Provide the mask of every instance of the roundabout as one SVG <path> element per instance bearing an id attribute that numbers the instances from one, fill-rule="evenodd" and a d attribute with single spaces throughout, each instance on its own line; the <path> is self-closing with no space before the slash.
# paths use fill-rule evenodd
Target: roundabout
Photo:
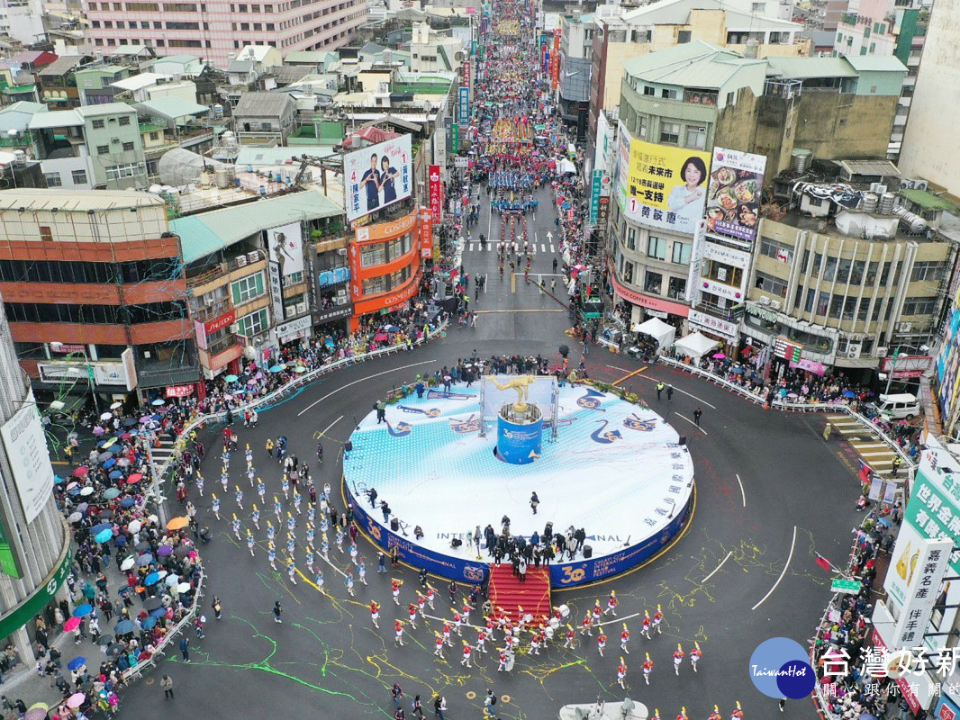
<path id="1" fill-rule="evenodd" d="M 374 411 L 362 419 L 350 436 L 351 447 L 343 462 L 345 490 L 360 525 L 386 553 L 396 547 L 401 560 L 444 577 L 475 583 L 486 580 L 493 557 L 486 526 L 501 535 L 504 517 L 509 519 L 509 535 L 554 544 L 549 571 L 553 588 L 571 587 L 613 577 L 651 559 L 683 531 L 693 504 L 693 462 L 677 431 L 650 409 L 581 384 L 558 387 L 554 378 L 529 378 L 530 403 L 522 410 L 539 418 L 535 423 L 519 424 L 504 416 L 518 404 L 506 402 L 513 396 L 507 386 L 519 376 L 486 377 L 471 387 L 457 386 L 454 392 L 430 389 L 419 398 L 412 394 L 387 408 L 382 423 Z M 585 540 L 573 554 L 565 549 L 565 534 L 571 529 L 584 529 Z M 535 494 L 539 501 L 536 513 L 531 511 L 530 498 Z"/>

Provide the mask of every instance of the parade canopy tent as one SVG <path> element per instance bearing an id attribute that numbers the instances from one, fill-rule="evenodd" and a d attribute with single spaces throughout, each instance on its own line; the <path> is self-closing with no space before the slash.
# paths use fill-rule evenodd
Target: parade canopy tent
<path id="1" fill-rule="evenodd" d="M 576 167 L 573 162 L 567 159 L 561 159 L 559 165 L 559 169 L 561 174 L 572 174 L 576 172 Z"/>
<path id="2" fill-rule="evenodd" d="M 652 317 L 641 324 L 633 325 L 632 332 L 643 334 L 651 337 L 659 343 L 659 352 L 673 346 L 677 332 L 673 326 L 656 317 Z"/>
<path id="3" fill-rule="evenodd" d="M 692 358 L 698 360 L 715 348 L 719 346 L 719 342 L 711 340 L 699 332 L 695 332 L 677 341 L 674 346 L 676 351 Z"/>

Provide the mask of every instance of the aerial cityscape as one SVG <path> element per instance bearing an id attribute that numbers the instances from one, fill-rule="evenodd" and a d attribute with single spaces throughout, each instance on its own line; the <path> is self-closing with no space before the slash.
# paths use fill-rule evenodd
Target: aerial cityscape
<path id="1" fill-rule="evenodd" d="M 291 0 L 285 1 L 0 0 L 0 718 L 11 720 L 319 715 L 328 718 L 563 720 L 954 720 L 960 716 L 960 151 L 953 122 L 960 109 L 960 5 L 954 0 Z"/>

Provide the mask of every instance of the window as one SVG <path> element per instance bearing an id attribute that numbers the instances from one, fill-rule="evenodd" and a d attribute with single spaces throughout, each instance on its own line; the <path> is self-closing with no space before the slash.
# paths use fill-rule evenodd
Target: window
<path id="1" fill-rule="evenodd" d="M 47 187 L 50 188 L 61 187 L 62 185 L 61 177 L 59 172 L 52 172 L 50 173 L 45 173 L 45 178 Z"/>
<path id="2" fill-rule="evenodd" d="M 638 137 L 642 138 L 646 138 L 647 135 L 648 119 L 646 116 L 638 116 L 637 121 L 637 133 Z"/>
<path id="3" fill-rule="evenodd" d="M 698 126 L 687 126 L 686 131 L 686 147 L 696 148 L 701 149 L 705 149 L 706 132 L 706 128 Z"/>
<path id="4" fill-rule="evenodd" d="M 144 174 L 144 168 L 142 164 L 132 163 L 133 164 L 110 166 L 105 169 L 105 175 L 108 180 L 118 180 L 122 178 L 130 178 Z"/>
<path id="5" fill-rule="evenodd" d="M 133 142 L 123 142 L 122 147 L 123 151 L 132 151 L 136 148 Z"/>
<path id="6" fill-rule="evenodd" d="M 761 237 L 761 243 L 760 252 L 763 255 L 788 264 L 792 263 L 793 259 L 793 247 L 766 237 Z"/>
<path id="7" fill-rule="evenodd" d="M 129 126 L 131 121 L 131 119 L 128 115 L 123 117 L 119 118 L 119 125 L 122 126 Z"/>
<path id="8" fill-rule="evenodd" d="M 691 246 L 690 244 L 677 241 L 674 241 L 672 247 L 672 262 L 676 264 L 689 265 L 691 253 Z"/>
<path id="9" fill-rule="evenodd" d="M 671 298 L 680 300 L 685 298 L 685 294 L 687 280 L 685 278 L 669 277 L 668 282 L 668 294 Z"/>
<path id="10" fill-rule="evenodd" d="M 648 86 L 644 86 L 643 94 L 646 96 L 655 96 L 655 88 Z"/>
<path id="11" fill-rule="evenodd" d="M 47 226 L 39 226 L 40 239 L 43 241 L 53 241 L 53 236 L 51 227 Z"/>
<path id="12" fill-rule="evenodd" d="M 677 36 L 677 44 L 685 44 L 691 42 L 691 31 L 685 30 L 679 30 Z"/>
<path id="13" fill-rule="evenodd" d="M 656 237 L 651 235 L 648 239 L 647 255 L 660 260 L 665 260 L 666 256 L 666 239 Z"/>
<path id="14" fill-rule="evenodd" d="M 644 286 L 644 291 L 650 293 L 659 295 L 661 293 L 662 281 L 662 274 L 648 271 L 646 273 L 646 278 Z"/>
<path id="15" fill-rule="evenodd" d="M 248 302 L 265 294 L 264 279 L 264 273 L 260 272 L 240 279 L 231 284 L 231 293 L 234 305 L 239 305 Z"/>
<path id="16" fill-rule="evenodd" d="M 268 327 L 267 309 L 263 308 L 254 312 L 241 317 L 236 320 L 239 327 L 239 335 L 246 337 L 251 337 L 262 333 L 266 331 Z"/>
<path id="17" fill-rule="evenodd" d="M 85 170 L 74 170 L 72 173 L 72 180 L 74 185 L 83 185 L 87 183 L 87 174 Z"/>
<path id="18" fill-rule="evenodd" d="M 765 11 L 765 2 L 753 2 L 751 6 L 751 12 L 754 14 L 763 14 Z"/>
<path id="19" fill-rule="evenodd" d="M 103 129 L 105 126 L 105 121 L 102 119 L 94 119 L 92 122 L 92 129 Z"/>
<path id="20" fill-rule="evenodd" d="M 679 123 L 661 123 L 660 143 L 678 144 L 681 130 Z"/>
<path id="21" fill-rule="evenodd" d="M 384 264 L 386 261 L 386 243 L 378 243 L 361 247 L 361 267 L 369 267 Z"/>
<path id="22" fill-rule="evenodd" d="M 627 228 L 627 234 L 626 247 L 630 250 L 636 250 L 636 229 L 631 227 Z"/>
<path id="23" fill-rule="evenodd" d="M 911 298 L 908 297 L 904 304 L 902 315 L 911 317 L 918 316 L 931 316 L 935 310 L 936 298 L 921 298 L 917 297 Z"/>
<path id="24" fill-rule="evenodd" d="M 97 154 L 100 155 L 104 155 L 109 153 L 109 146 L 97 146 Z"/>
<path id="25" fill-rule="evenodd" d="M 634 263 L 628 261 L 624 263 L 623 277 L 622 275 L 623 282 L 628 283 L 633 283 L 634 271 Z"/>
<path id="26" fill-rule="evenodd" d="M 922 281 L 938 281 L 943 278 L 946 270 L 946 264 L 938 261 L 919 261 L 914 264 L 911 274 L 911 282 Z"/>
<path id="27" fill-rule="evenodd" d="M 158 131 L 154 131 L 149 133 L 149 139 L 153 141 L 159 140 L 160 135 Z"/>

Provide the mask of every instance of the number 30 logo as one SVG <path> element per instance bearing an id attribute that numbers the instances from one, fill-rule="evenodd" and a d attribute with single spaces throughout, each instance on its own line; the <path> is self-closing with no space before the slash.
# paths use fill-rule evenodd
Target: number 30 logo
<path id="1" fill-rule="evenodd" d="M 583 580 L 585 576 L 585 570 L 582 568 L 573 568 L 569 566 L 566 566 L 562 568 L 564 574 L 560 579 L 560 584 L 569 584 L 579 582 Z"/>

